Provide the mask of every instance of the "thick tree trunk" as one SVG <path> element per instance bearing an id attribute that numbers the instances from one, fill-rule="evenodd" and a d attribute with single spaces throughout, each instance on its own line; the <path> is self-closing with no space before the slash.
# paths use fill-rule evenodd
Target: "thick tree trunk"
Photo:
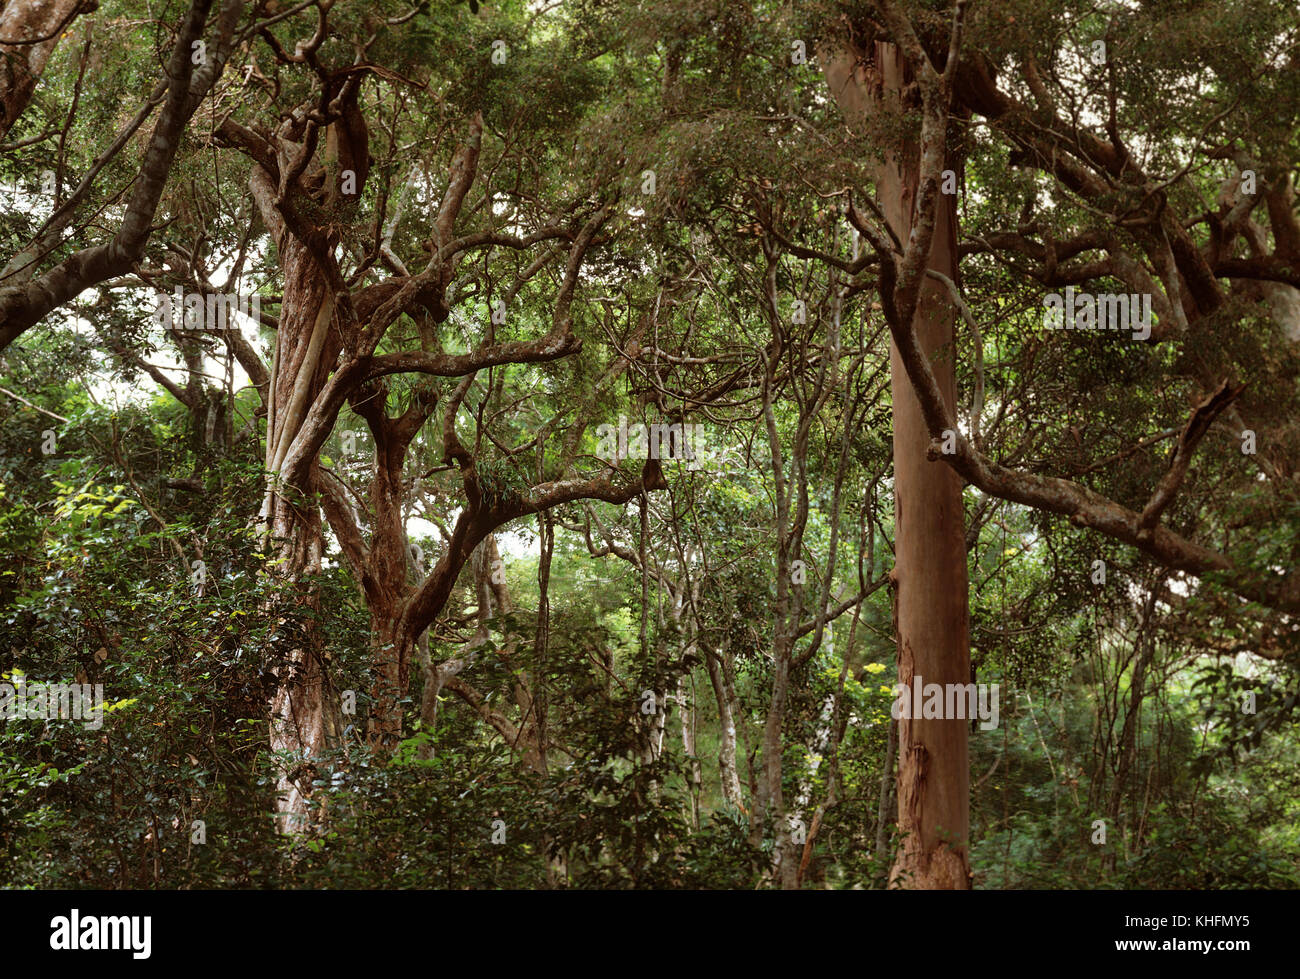
<path id="1" fill-rule="evenodd" d="M 4 137 L 31 101 L 37 84 L 54 49 L 75 18 L 97 8 L 96 0 L 12 0 L 0 10 L 0 137 Z"/>
<path id="2" fill-rule="evenodd" d="M 894 426 L 895 552 L 898 589 L 898 683 L 966 684 L 970 682 L 967 571 L 961 479 L 950 467 L 926 458 L 931 439 L 920 405 L 895 345 L 891 343 L 891 380 Z M 890 881 L 904 887 L 961 889 L 970 888 L 968 853 L 969 815 L 968 727 L 966 719 L 903 718 L 899 721 L 898 826 L 904 835 Z M 946 403 L 956 415 L 953 334 L 954 310 L 939 284 L 926 279 L 913 323 L 922 349 L 929 356 Z M 906 242 L 911 232 L 919 172 L 919 153 L 915 145 L 904 145 L 898 154 L 888 154 L 877 181 L 886 219 L 899 241 Z M 928 266 L 956 281 L 956 196 L 943 195 Z M 885 92 L 901 93 L 909 80 L 901 51 L 893 45 L 877 44 L 875 53 Z"/>
<path id="3" fill-rule="evenodd" d="M 283 765 L 277 784 L 277 804 L 282 832 L 303 832 L 314 822 L 308 818 L 308 803 L 314 779 L 320 774 L 315 761 L 337 740 L 340 732 L 338 698 L 331 685 L 328 670 L 328 657 L 314 617 L 320 610 L 319 590 L 305 578 L 320 571 L 322 548 L 320 514 L 312 512 L 293 524 L 277 519 L 273 533 L 285 541 L 279 552 L 278 574 L 297 597 L 296 607 L 304 612 L 295 625 L 300 629 L 283 665 L 276 668 L 279 685 L 271 703 L 270 746 Z"/>
<path id="4" fill-rule="evenodd" d="M 405 533 L 403 471 L 409 440 L 396 421 L 385 415 L 386 396 L 382 393 L 362 408 L 375 440 L 375 468 L 370 491 L 371 515 L 373 521 L 366 592 L 371 614 L 371 666 L 373 678 L 367 737 L 372 749 L 390 751 L 403 736 L 403 703 L 409 683 L 409 670 L 417 637 L 398 637 L 401 605 L 410 594 L 407 578 L 409 543 Z"/>
<path id="5" fill-rule="evenodd" d="M 949 467 L 926 457 L 931 438 L 920 405 L 895 343 L 891 343 L 891 385 L 893 398 L 898 664 L 898 682 L 910 686 L 915 676 L 924 684 L 970 683 L 969 658 L 968 586 L 960 477 Z M 970 887 L 968 859 L 969 791 L 967 720 L 912 718 L 899 720 L 898 792 L 899 828 L 905 836 L 890 877 L 895 886 L 962 889 Z M 851 126 L 877 115 L 901 116 L 906 98 L 915 93 L 902 52 L 893 44 L 875 42 L 866 65 L 851 52 L 829 53 L 824 64 L 827 82 Z M 924 279 L 913 324 L 922 351 L 928 356 L 942 395 L 955 418 L 953 312 L 949 298 L 935 281 Z M 886 219 L 899 242 L 909 242 L 919 181 L 919 147 L 913 142 L 887 153 L 875 181 Z M 956 281 L 956 195 L 941 195 L 928 266 Z"/>
<path id="6" fill-rule="evenodd" d="M 329 679 L 327 651 L 315 617 L 320 609 L 319 589 L 308 580 L 321 569 L 324 528 L 316 501 L 278 483 L 278 475 L 286 450 L 300 429 L 306 410 L 321 389 L 339 350 L 328 329 L 332 306 L 325 278 L 308 249 L 281 226 L 277 226 L 284 279 L 284 294 L 270 389 L 266 462 L 269 475 L 264 512 L 279 562 L 274 571 L 298 596 L 297 607 L 305 612 L 298 618 L 295 642 L 277 673 L 280 682 L 271 704 L 270 745 L 283 764 L 276 790 L 282 831 L 304 831 L 312 823 L 306 817 L 313 779 L 319 774 L 315 761 L 335 743 L 341 730 L 340 701 Z"/>
<path id="7" fill-rule="evenodd" d="M 371 691 L 371 707 L 367 727 L 367 741 L 375 751 L 390 752 L 403 737 L 403 699 L 409 680 L 409 668 L 414 649 L 400 644 L 395 632 L 398 621 L 398 612 L 396 606 L 378 607 L 372 605 L 370 624 L 370 655 L 373 680 Z"/>

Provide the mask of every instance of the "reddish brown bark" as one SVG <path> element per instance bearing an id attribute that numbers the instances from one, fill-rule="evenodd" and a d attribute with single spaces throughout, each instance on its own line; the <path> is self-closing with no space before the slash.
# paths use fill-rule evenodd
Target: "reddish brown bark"
<path id="1" fill-rule="evenodd" d="M 915 676 L 924 684 L 969 683 L 968 584 L 960 476 L 926 457 L 932 435 L 899 348 L 891 342 L 891 382 L 894 428 L 895 541 L 897 592 L 898 680 L 910 688 Z M 891 883 L 902 887 L 968 889 L 969 782 L 967 728 L 962 719 L 902 718 L 899 723 L 898 814 L 903 841 L 891 873 Z M 831 61 L 825 72 L 835 95 L 852 123 L 864 119 L 867 113 L 901 113 L 911 79 L 901 49 L 891 44 L 875 43 L 873 64 L 864 66 L 845 55 Z M 921 283 L 911 324 L 951 417 L 955 417 L 955 382 L 952 343 L 954 317 L 951 303 L 941 286 L 928 278 Z M 877 176 L 877 188 L 890 229 L 900 243 L 910 243 L 916 221 L 922 150 L 912 141 L 886 154 Z M 937 216 L 927 266 L 956 280 L 956 196 L 943 196 L 937 200 Z"/>
<path id="2" fill-rule="evenodd" d="M 586 215 L 578 229 L 550 225 L 523 237 L 487 230 L 455 237 L 455 222 L 474 178 L 484 124 L 480 115 L 470 120 L 468 140 L 455 152 L 426 268 L 355 290 L 349 287 L 334 256 L 338 232 L 316 221 L 302 204 L 329 176 L 309 163 L 319 144 L 317 122 L 294 115 L 283 121 L 275 140 L 226 118 L 221 127 L 222 140 L 240 148 L 254 163 L 250 185 L 260 212 L 277 243 L 285 278 L 275 362 L 269 381 L 266 520 L 282 550 L 276 571 L 293 584 L 320 566 L 322 507 L 346 560 L 359 580 L 370 613 L 372 685 L 366 740 L 376 751 L 391 751 L 401 738 L 412 656 L 426 631 L 443 609 L 465 564 L 489 533 L 511 520 L 585 497 L 621 503 L 665 484 L 657 462 L 648 463 L 639 480 L 564 478 L 542 483 L 521 494 L 484 492 L 474 455 L 456 437 L 456 416 L 478 370 L 499 364 L 549 362 L 580 351 L 581 344 L 571 331 L 570 309 L 585 254 L 610 214 L 608 207 Z M 404 313 L 436 324 L 447 320 L 446 289 L 465 252 L 496 246 L 521 249 L 556 239 L 569 239 L 568 260 L 554 305 L 551 332 L 537 340 L 497 342 L 491 330 L 484 343 L 464 354 L 445 354 L 422 326 L 422 350 L 375 354 L 387 328 Z M 442 555 L 417 588 L 407 583 L 408 553 L 404 527 L 403 467 L 408 446 L 437 405 L 422 393 L 400 418 L 386 415 L 385 377 L 400 372 L 463 378 L 443 410 L 444 462 L 459 470 L 465 500 Z M 301 648 L 294 648 L 273 705 L 272 746 L 288 763 L 281 784 L 281 812 L 295 826 L 306 804 L 315 758 L 329 747 L 338 727 L 322 641 L 309 622 Z M 375 469 L 364 522 L 354 515 L 350 496 L 337 477 L 320 470 L 317 460 L 343 406 L 348 402 L 368 423 L 376 445 Z M 326 129 L 348 125 L 355 157 L 365 155 L 365 119 L 342 112 Z M 344 147 L 326 133 L 326 157 Z"/>
<path id="3" fill-rule="evenodd" d="M 286 654 L 287 663 L 276 670 L 280 683 L 271 705 L 271 747 L 284 761 L 277 789 L 283 830 L 306 829 L 305 817 L 313 779 L 319 774 L 315 763 L 336 741 L 340 732 L 340 701 L 329 680 L 327 647 L 315 618 L 321 609 L 319 590 L 306 579 L 320 571 L 324 544 L 322 516 L 316 504 L 290 487 L 273 485 L 266 502 L 269 529 L 276 546 L 276 573 L 297 596 L 299 641 Z M 295 391 L 302 385 L 309 400 L 319 392 L 338 353 L 337 341 L 326 339 L 314 353 L 311 342 L 319 314 L 329 297 L 312 251 L 275 223 L 284 272 L 284 298 L 277 339 L 276 361 L 270 381 L 267 446 L 268 470 L 277 471 L 277 460 L 299 429 L 302 419 L 295 420 Z"/>
<path id="4" fill-rule="evenodd" d="M 930 439 L 924 415 L 896 346 L 891 343 L 891 383 L 894 425 L 895 550 L 898 585 L 898 681 L 910 687 L 915 676 L 926 684 L 969 683 L 969 635 L 966 554 L 960 476 L 926 458 Z M 954 889 L 968 888 L 969 776 L 967 725 L 963 719 L 902 718 L 899 724 L 899 827 L 904 836 L 890 879 L 903 886 Z M 956 406 L 953 355 L 953 317 L 951 305 L 937 282 L 925 281 L 913 325 L 922 349 L 929 357 L 949 411 Z M 882 168 L 878 185 L 887 220 L 900 242 L 910 238 L 919 173 L 917 147 L 908 145 Z M 942 197 L 928 266 L 956 280 L 956 196 Z M 893 45 L 879 45 L 877 57 L 886 90 L 900 91 L 907 82 L 902 54 Z"/>

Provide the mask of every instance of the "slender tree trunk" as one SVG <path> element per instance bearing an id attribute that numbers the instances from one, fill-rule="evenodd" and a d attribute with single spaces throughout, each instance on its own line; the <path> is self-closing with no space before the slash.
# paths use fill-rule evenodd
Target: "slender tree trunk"
<path id="1" fill-rule="evenodd" d="M 888 727 L 887 747 L 881 780 L 875 839 L 875 858 L 879 865 L 883 867 L 888 857 L 889 827 L 891 821 L 890 816 L 896 804 L 895 795 L 895 759 L 897 744 L 897 721 L 891 720 Z"/>
<path id="2" fill-rule="evenodd" d="M 692 690 L 691 674 L 687 673 L 679 677 L 677 694 L 680 711 L 680 725 L 688 777 L 688 794 L 686 814 L 693 828 L 699 828 L 700 800 L 702 773 L 700 761 L 697 754 L 695 727 L 697 721 Z"/>
<path id="3" fill-rule="evenodd" d="M 736 759 L 737 743 L 736 717 L 738 713 L 737 698 L 726 675 L 722 658 L 728 653 L 725 647 L 715 652 L 706 653 L 705 661 L 718 709 L 720 735 L 718 763 L 722 794 L 727 803 L 744 813 L 743 796 Z"/>
<path id="4" fill-rule="evenodd" d="M 1141 713 L 1146 695 L 1147 673 L 1156 646 L 1149 630 L 1157 594 L 1158 585 L 1153 585 L 1144 607 L 1135 642 L 1134 662 L 1119 740 L 1115 772 L 1107 807 L 1110 825 L 1112 847 L 1105 861 L 1109 870 L 1113 871 L 1119 850 L 1123 849 L 1127 857 L 1128 826 L 1123 818 L 1123 803 L 1131 772 L 1136 760 Z M 1122 673 L 1117 669 L 1115 680 L 1118 687 L 1122 680 Z M 1117 702 L 1123 702 L 1122 693 L 1116 693 Z"/>

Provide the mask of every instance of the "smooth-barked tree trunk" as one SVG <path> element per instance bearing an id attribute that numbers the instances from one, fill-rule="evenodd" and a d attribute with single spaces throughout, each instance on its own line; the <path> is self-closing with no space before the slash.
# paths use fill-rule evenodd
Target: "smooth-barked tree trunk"
<path id="1" fill-rule="evenodd" d="M 967 575 L 961 479 L 951 468 L 927 458 L 931 435 L 896 344 L 891 343 L 891 385 L 893 404 L 898 681 L 910 689 L 914 678 L 924 684 L 970 683 Z M 970 888 L 968 848 L 969 816 L 968 730 L 965 719 L 903 718 L 899 720 L 898 817 L 903 840 L 890 876 L 894 886 L 943 889 Z M 901 114 L 911 81 L 904 57 L 895 45 L 876 41 L 871 65 L 864 65 L 846 53 L 828 61 L 825 76 L 851 125 L 877 113 Z M 953 339 L 954 310 L 939 283 L 925 279 L 912 324 L 953 418 L 956 408 Z M 914 222 L 920 169 L 919 146 L 909 141 L 887 153 L 875 179 L 885 218 L 899 243 L 908 243 Z M 928 266 L 956 282 L 956 195 L 941 195 Z"/>

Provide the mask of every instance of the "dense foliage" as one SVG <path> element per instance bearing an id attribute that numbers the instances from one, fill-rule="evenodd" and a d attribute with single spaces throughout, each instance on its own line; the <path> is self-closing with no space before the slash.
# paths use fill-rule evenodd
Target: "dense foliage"
<path id="1" fill-rule="evenodd" d="M 746 888 L 776 886 L 781 853 L 806 888 L 886 888 L 898 840 L 892 387 L 881 265 L 846 215 L 873 202 L 881 153 L 920 129 L 915 106 L 860 131 L 847 126 L 817 62 L 883 17 L 876 5 L 721 2 L 403 3 L 242 4 L 228 63 L 181 131 L 142 258 L 64 303 L 0 346 L 0 682 L 103 684 L 103 726 L 62 719 L 0 719 L 0 887 Z M 963 434 L 979 391 L 979 451 L 1008 468 L 1065 479 L 1139 513 L 1170 467 L 1190 412 L 1223 382 L 1245 385 L 1202 441 L 1161 520 L 1226 558 L 1211 571 L 1188 570 L 1083 521 L 965 486 L 972 680 L 1001 690 L 997 726 L 970 722 L 970 864 L 975 888 L 1283 888 L 1300 886 L 1300 598 L 1269 583 L 1300 566 L 1300 258 L 1294 182 L 1300 174 L 1300 42 L 1293 4 L 1258 0 L 1105 4 L 1014 0 L 971 5 L 964 42 L 1030 110 L 1020 123 L 954 110 L 950 142 L 959 166 L 960 291 L 979 328 L 958 319 L 950 349 Z M 25 111 L 0 137 L 0 293 L 33 241 L 43 270 L 115 235 L 149 158 L 152 121 L 108 152 L 152 90 L 188 17 L 186 5 L 105 0 L 68 24 Z M 1127 292 L 1138 271 L 1165 302 L 1154 340 L 1043 329 L 1043 294 L 1065 286 Z M 1179 297 L 1142 208 L 1173 212 L 1197 248 L 1227 241 L 1205 273 L 1223 302 Z M 162 326 L 154 298 L 175 291 L 258 294 L 262 310 L 230 333 Z M 1081 134 L 1128 148 L 1134 162 L 1109 182 L 1047 162 L 1018 124 L 1077 148 Z M 303 690 L 326 690 L 315 747 L 272 733 Z M 636 426 L 685 426 L 664 456 L 644 463 Z M 950 3 L 898 4 L 923 32 L 948 29 Z M 312 335 L 322 288 L 340 297 L 332 342 Z M 406 365 L 366 375 L 331 403 L 350 361 Z M 1274 195 L 1241 216 L 1243 168 Z M 306 801 L 286 833 L 284 794 L 292 783 Z M 327 350 L 294 384 L 308 336 Z M 462 554 L 462 529 L 505 514 Z M 41 237 L 85 178 L 68 221 Z M 1093 38 L 1109 39 L 1103 67 L 1088 61 Z M 366 352 L 363 328 L 394 309 Z M 426 591 L 430 621 L 408 629 Z M 561 336 L 561 353 L 522 348 Z"/>

